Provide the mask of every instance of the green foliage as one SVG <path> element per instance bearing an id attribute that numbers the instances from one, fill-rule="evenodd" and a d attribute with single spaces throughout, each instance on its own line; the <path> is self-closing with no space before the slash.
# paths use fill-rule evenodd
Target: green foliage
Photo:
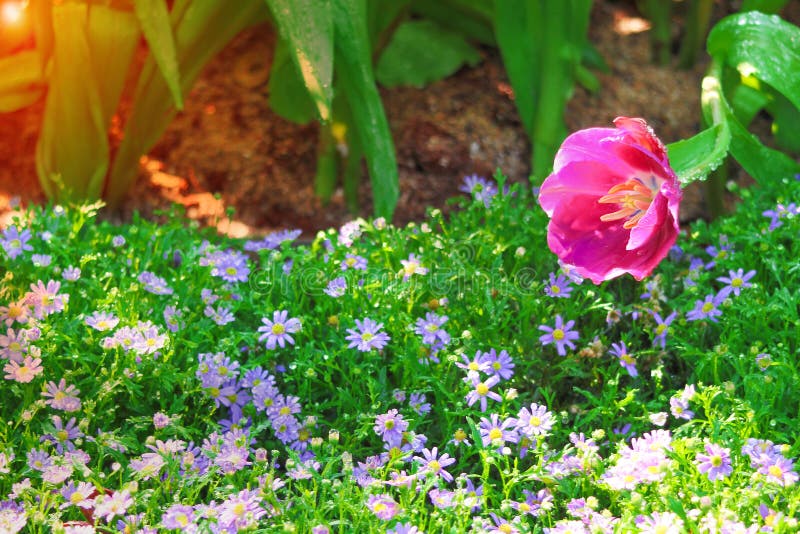
<path id="1" fill-rule="evenodd" d="M 727 156 L 730 144 L 730 132 L 726 123 L 719 123 L 688 139 L 672 143 L 667 146 L 670 163 L 682 184 L 687 184 L 693 181 L 703 179 L 711 172 L 718 168 Z"/>
<path id="2" fill-rule="evenodd" d="M 540 182 L 550 170 L 553 156 L 566 135 L 563 114 L 578 74 L 589 80 L 584 84 L 592 86 L 591 75 L 580 67 L 587 44 L 589 16 L 592 4 L 590 0 L 536 0 L 510 0 L 495 3 L 494 21 L 496 37 L 508 75 L 515 93 L 515 102 L 523 124 L 532 144 L 532 176 Z"/>
<path id="3" fill-rule="evenodd" d="M 797 126 L 789 123 L 797 114 L 800 107 L 800 54 L 795 44 L 800 38 L 800 29 L 778 17 L 755 12 L 735 14 L 721 21 L 711 31 L 708 41 L 708 51 L 714 61 L 703 86 L 703 112 L 707 123 L 727 125 L 731 133 L 730 154 L 757 180 L 763 180 L 776 173 L 783 175 L 800 172 L 800 165 L 789 156 L 765 145 L 745 128 L 762 105 L 766 111 L 774 113 L 773 132 L 781 132 L 778 142 L 789 148 L 797 146 L 787 139 Z M 734 71 L 737 75 L 725 75 Z"/>
<path id="4" fill-rule="evenodd" d="M 83 3 L 65 3 L 52 6 L 54 44 L 49 86 L 41 130 L 36 150 L 36 165 L 42 187 L 50 197 L 58 200 L 81 199 L 98 199 L 102 193 L 110 159 L 107 129 L 118 103 L 139 36 L 139 29 L 135 16 L 131 13 L 100 5 L 90 6 Z"/>
<path id="5" fill-rule="evenodd" d="M 381 55 L 375 72 L 377 80 L 384 86 L 409 85 L 421 87 L 450 75 L 465 64 L 473 66 L 479 62 L 481 58 L 477 51 L 457 33 L 444 29 L 434 22 L 429 20 L 405 22 L 398 27 L 390 42 Z"/>
<path id="6" fill-rule="evenodd" d="M 284 47 L 303 80 L 307 92 L 315 103 L 318 115 L 322 122 L 330 120 L 333 95 L 332 83 L 334 66 L 334 31 L 333 8 L 330 2 L 321 2 L 313 0 L 292 1 L 286 0 L 267 0 L 274 20 L 285 43 Z"/>
<path id="7" fill-rule="evenodd" d="M 391 134 L 375 82 L 371 58 L 371 49 L 366 23 L 366 0 L 333 0 L 333 12 L 338 83 L 349 108 L 352 121 L 344 124 L 355 124 L 355 139 L 366 160 L 373 188 L 374 210 L 377 215 L 391 218 L 399 195 L 398 172 Z"/>
<path id="8" fill-rule="evenodd" d="M 167 84 L 176 108 L 180 110 L 183 106 L 183 96 L 181 88 L 180 73 L 170 20 L 170 16 L 166 4 L 160 0 L 134 0 L 135 13 L 140 22 L 140 26 L 148 44 L 150 52 Z"/>
<path id="9" fill-rule="evenodd" d="M 719 22 L 710 33 L 707 46 L 713 62 L 702 86 L 702 105 L 704 120 L 709 127 L 690 139 L 679 141 L 668 146 L 670 161 L 683 184 L 704 179 L 722 163 L 728 153 L 757 180 L 767 179 L 775 175 L 788 175 L 800 172 L 800 165 L 790 155 L 765 145 L 746 128 L 761 110 L 771 113 L 776 144 L 784 149 L 797 153 L 798 120 L 800 113 L 800 54 L 794 44 L 800 40 L 800 29 L 776 17 L 756 12 L 748 12 L 733 15 Z"/>

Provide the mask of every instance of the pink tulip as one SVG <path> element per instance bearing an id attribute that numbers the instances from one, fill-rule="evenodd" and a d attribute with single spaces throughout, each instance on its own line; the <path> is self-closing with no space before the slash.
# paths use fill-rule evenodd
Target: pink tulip
<path id="1" fill-rule="evenodd" d="M 614 120 L 615 128 L 592 128 L 579 131 L 567 137 L 556 155 L 553 172 L 542 184 L 539 195 L 539 203 L 551 219 L 548 228 L 548 246 L 563 262 L 573 265 L 579 274 L 597 283 L 629 273 L 639 280 L 647 276 L 667 254 L 678 234 L 678 209 L 682 194 L 677 176 L 670 167 L 665 148 L 643 119 L 620 117 Z"/>

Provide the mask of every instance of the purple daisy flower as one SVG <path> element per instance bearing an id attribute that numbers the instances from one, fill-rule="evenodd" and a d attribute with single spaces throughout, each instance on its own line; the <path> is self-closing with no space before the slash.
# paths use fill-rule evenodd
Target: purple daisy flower
<path id="1" fill-rule="evenodd" d="M 344 260 L 340 263 L 340 267 L 343 272 L 349 269 L 360 270 L 367 270 L 367 261 L 364 257 L 357 255 L 347 253 Z"/>
<path id="2" fill-rule="evenodd" d="M 149 271 L 143 271 L 138 277 L 138 281 L 143 284 L 145 290 L 150 293 L 157 295 L 169 295 L 173 293 L 173 291 L 167 284 L 164 278 L 162 278 Z"/>
<path id="3" fill-rule="evenodd" d="M 278 344 L 283 349 L 287 342 L 292 345 L 296 344 L 291 334 L 301 331 L 301 322 L 296 318 L 288 319 L 288 311 L 284 310 L 278 310 L 273 312 L 273 319 L 262 318 L 263 326 L 258 327 L 258 332 L 263 332 L 259 338 L 259 342 L 266 340 L 266 348 L 270 350 L 274 350 Z"/>
<path id="4" fill-rule="evenodd" d="M 556 343 L 557 351 L 560 356 L 566 356 L 566 351 L 565 347 L 572 349 L 576 348 L 572 341 L 579 339 L 579 332 L 571 330 L 576 321 L 570 320 L 565 323 L 560 315 L 556 315 L 554 328 L 546 325 L 540 325 L 538 329 L 546 333 L 538 338 L 543 345 Z"/>
<path id="5" fill-rule="evenodd" d="M 628 373 L 632 377 L 638 376 L 638 372 L 636 366 L 636 361 L 635 357 L 628 353 L 627 347 L 623 341 L 619 343 L 613 343 L 609 353 L 618 358 L 620 364 Z"/>
<path id="6" fill-rule="evenodd" d="M 713 481 L 724 478 L 731 474 L 733 469 L 731 463 L 730 450 L 712 443 L 706 443 L 705 448 L 706 454 L 697 454 L 696 459 L 698 470 L 708 476 L 709 480 Z"/>
<path id="7" fill-rule="evenodd" d="M 355 319 L 357 329 L 347 329 L 348 335 L 345 339 L 350 342 L 347 348 L 356 348 L 362 352 L 367 352 L 373 349 L 382 350 L 391 338 L 386 333 L 381 331 L 383 327 L 383 323 L 378 323 L 369 318 L 366 318 L 362 320 Z"/>
<path id="8" fill-rule="evenodd" d="M 453 482 L 453 476 L 448 472 L 444 468 L 454 463 L 455 459 L 450 457 L 446 452 L 439 457 L 437 446 L 430 449 L 424 448 L 422 451 L 422 456 L 416 456 L 412 459 L 422 464 L 422 468 L 419 472 L 420 475 L 431 475 L 438 476 L 447 482 Z"/>
<path id="9" fill-rule="evenodd" d="M 32 246 L 28 243 L 31 238 L 31 233 L 29 229 L 23 229 L 21 233 L 15 225 L 11 225 L 4 231 L 0 240 L 0 243 L 12 261 L 14 259 L 25 251 L 31 251 L 33 250 Z"/>
<path id="10" fill-rule="evenodd" d="M 229 250 L 218 255 L 213 263 L 212 274 L 220 278 L 229 283 L 246 282 L 250 272 L 247 257 L 239 251 Z"/>
<path id="11" fill-rule="evenodd" d="M 426 402 L 426 397 L 424 393 L 419 393 L 415 392 L 410 394 L 409 401 L 409 405 L 413 411 L 419 415 L 423 415 L 431 411 L 431 404 Z"/>
<path id="12" fill-rule="evenodd" d="M 398 411 L 397 409 L 392 409 L 387 412 L 376 417 L 373 429 L 385 442 L 391 446 L 399 446 L 402 440 L 403 434 L 408 428 L 408 423 Z"/>
<path id="13" fill-rule="evenodd" d="M 677 312 L 673 312 L 664 319 L 656 312 L 652 312 L 653 317 L 656 322 L 656 326 L 654 330 L 655 336 L 653 340 L 653 346 L 660 344 L 662 349 L 664 349 L 666 344 L 666 338 L 670 325 L 677 316 Z"/>
<path id="14" fill-rule="evenodd" d="M 442 329 L 442 325 L 448 321 L 447 315 L 438 315 L 434 313 L 428 312 L 425 317 L 417 319 L 415 333 L 419 335 L 423 336 L 422 342 L 428 345 L 433 345 L 439 342 L 446 346 L 451 340 L 449 333 Z"/>
<path id="15" fill-rule="evenodd" d="M 689 409 L 689 403 L 688 399 L 681 397 L 672 397 L 670 400 L 670 411 L 674 417 L 680 419 L 690 420 L 695 416 L 694 412 Z"/>
<path id="16" fill-rule="evenodd" d="M 346 280 L 344 277 L 337 277 L 329 282 L 324 291 L 324 293 L 334 298 L 338 298 L 344 295 L 346 291 L 347 287 Z"/>
<path id="17" fill-rule="evenodd" d="M 757 271 L 751 270 L 745 274 L 741 268 L 736 271 L 729 269 L 729 277 L 718 277 L 716 280 L 727 284 L 720 292 L 720 295 L 726 297 L 732 292 L 735 296 L 740 296 L 741 289 L 752 287 L 748 280 L 752 279 L 755 275 Z"/>
<path id="18" fill-rule="evenodd" d="M 459 188 L 460 191 L 470 194 L 474 200 L 482 201 L 485 207 L 489 208 L 492 199 L 498 192 L 497 186 L 492 181 L 477 175 L 472 175 L 464 177 L 464 182 Z"/>
<path id="19" fill-rule="evenodd" d="M 468 406 L 472 406 L 476 402 L 480 402 L 481 411 L 485 413 L 487 406 L 487 399 L 489 398 L 501 403 L 503 398 L 497 393 L 490 389 L 500 381 L 500 377 L 496 375 L 492 375 L 485 381 L 481 380 L 478 374 L 474 373 L 469 375 L 465 380 L 471 382 L 473 389 L 466 395 L 466 399 Z"/>
<path id="20" fill-rule="evenodd" d="M 509 380 L 513 375 L 515 366 L 512 359 L 506 350 L 502 350 L 498 353 L 493 347 L 489 352 L 483 354 L 483 358 L 489 365 L 487 372 L 493 375 L 498 376 L 504 380 Z"/>
<path id="21" fill-rule="evenodd" d="M 693 321 L 704 319 L 708 319 L 714 322 L 718 322 L 717 317 L 722 315 L 722 312 L 717 308 L 727 296 L 721 292 L 715 296 L 716 295 L 707 295 L 704 300 L 697 300 L 695 304 L 695 308 L 687 313 L 686 320 Z"/>
<path id="22" fill-rule="evenodd" d="M 507 442 L 518 443 L 519 437 L 516 428 L 517 422 L 515 418 L 508 418 L 501 421 L 498 415 L 493 413 L 489 418 L 482 418 L 479 424 L 480 435 L 482 439 L 482 443 L 484 447 L 492 446 L 497 447 L 502 447 Z"/>
<path id="23" fill-rule="evenodd" d="M 231 496 L 220 504 L 218 508 L 219 512 L 218 519 L 219 524 L 226 527 L 230 530 L 236 531 L 254 527 L 258 524 L 258 520 L 266 514 L 267 510 L 261 506 L 260 491 L 256 489 L 252 490 L 243 490 L 236 494 Z"/>
<path id="24" fill-rule="evenodd" d="M 551 412 L 548 411 L 546 406 L 540 405 L 536 403 L 532 403 L 529 408 L 522 408 L 517 415 L 517 424 L 516 428 L 518 432 L 530 438 L 546 435 L 552 428 L 555 421 Z"/>
<path id="25" fill-rule="evenodd" d="M 75 281 L 79 279 L 81 275 L 81 269 L 70 265 L 62 272 L 62 279 L 69 281 Z"/>
<path id="26" fill-rule="evenodd" d="M 166 510 L 162 516 L 161 521 L 162 527 L 166 529 L 172 530 L 176 529 L 185 530 L 188 526 L 194 522 L 194 509 L 190 506 L 178 503 L 171 506 Z"/>
<path id="27" fill-rule="evenodd" d="M 403 282 L 408 281 L 409 278 L 414 275 L 424 275 L 428 273 L 428 268 L 424 267 L 416 256 L 412 252 L 409 256 L 407 260 L 400 260 L 403 268 L 400 272 L 403 274 Z"/>
<path id="28" fill-rule="evenodd" d="M 382 520 L 390 520 L 398 514 L 400 510 L 399 504 L 388 494 L 381 494 L 377 495 L 371 495 L 368 497 L 367 506 L 373 513 L 378 518 Z"/>
<path id="29" fill-rule="evenodd" d="M 563 274 L 559 273 L 557 277 L 552 271 L 549 275 L 549 284 L 546 285 L 545 292 L 548 296 L 556 298 L 569 298 L 573 289 L 568 279 Z"/>
<path id="30" fill-rule="evenodd" d="M 798 475 L 794 470 L 794 466 L 792 460 L 776 454 L 776 455 L 764 457 L 758 470 L 759 473 L 765 476 L 767 481 L 776 484 L 786 487 L 793 485 L 798 481 Z"/>
<path id="31" fill-rule="evenodd" d="M 54 445 L 59 454 L 63 454 L 65 450 L 70 451 L 76 449 L 72 441 L 85 435 L 79 429 L 76 423 L 76 418 L 72 417 L 65 425 L 59 415 L 52 416 L 53 429 L 52 433 L 44 435 L 40 437 L 40 442 L 48 442 Z"/>

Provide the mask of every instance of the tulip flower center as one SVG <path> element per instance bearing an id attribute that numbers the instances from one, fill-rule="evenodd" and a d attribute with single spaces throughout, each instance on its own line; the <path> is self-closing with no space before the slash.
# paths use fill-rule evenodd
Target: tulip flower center
<path id="1" fill-rule="evenodd" d="M 647 186 L 640 178 L 632 178 L 625 182 L 614 186 L 609 189 L 607 194 L 597 200 L 602 204 L 618 204 L 618 210 L 601 216 L 600 220 L 605 222 L 626 219 L 622 228 L 629 229 L 635 227 L 646 212 L 659 190 L 656 178 L 648 180 L 653 183 L 653 187 Z"/>

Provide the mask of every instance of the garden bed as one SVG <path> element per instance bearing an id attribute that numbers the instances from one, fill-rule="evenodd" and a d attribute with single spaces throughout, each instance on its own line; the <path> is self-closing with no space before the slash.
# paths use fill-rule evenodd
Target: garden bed
<path id="1" fill-rule="evenodd" d="M 800 497 L 794 460 L 797 455 L 798 371 L 797 234 L 800 223 L 794 203 L 800 183 L 789 176 L 772 187 L 739 191 L 745 201 L 731 218 L 690 226 L 652 278 L 642 285 L 625 278 L 597 287 L 560 268 L 544 243 L 547 218 L 525 188 L 495 194 L 489 182 L 445 218 L 436 209 L 422 222 L 399 229 L 382 221 L 355 221 L 321 234 L 308 246 L 292 246 L 296 233 L 276 233 L 255 241 L 230 240 L 197 230 L 175 213 L 161 226 L 138 219 L 123 227 L 93 221 L 94 208 L 29 212 L 4 234 L 2 316 L 9 329 L 0 339 L 5 367 L 0 492 L 0 521 L 9 531 L 48 532 L 88 516 L 99 527 L 175 530 L 184 528 L 309 532 L 532 532 L 653 530 L 658 524 L 681 531 L 796 531 Z"/>

